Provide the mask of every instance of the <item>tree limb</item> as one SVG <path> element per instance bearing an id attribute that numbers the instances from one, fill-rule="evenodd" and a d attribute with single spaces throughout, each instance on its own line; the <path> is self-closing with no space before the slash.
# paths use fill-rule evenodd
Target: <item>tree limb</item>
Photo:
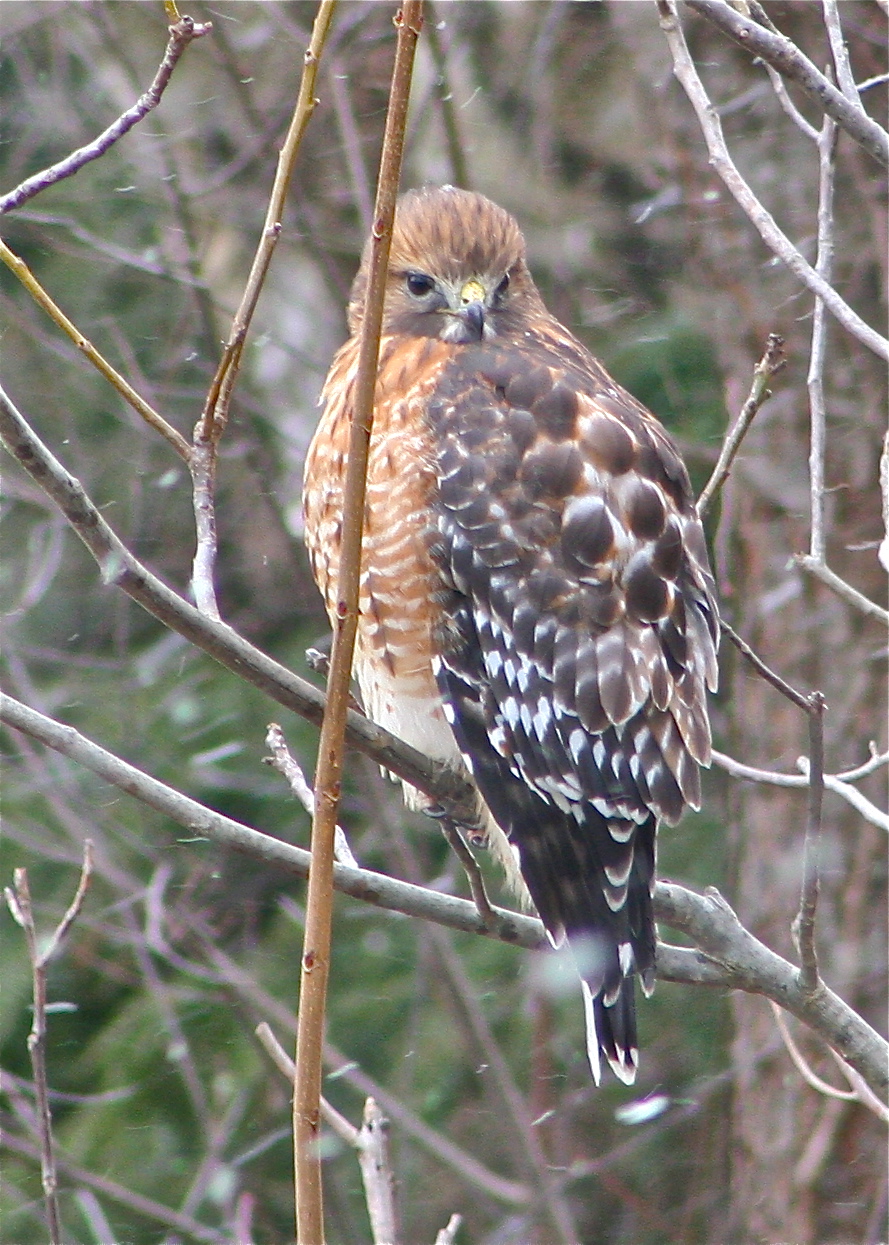
<path id="1" fill-rule="evenodd" d="M 725 900 L 714 890 L 700 895 L 674 883 L 658 882 L 654 897 L 655 917 L 690 936 L 700 950 L 657 944 L 658 977 L 663 981 L 738 989 L 770 998 L 815 1030 L 862 1075 L 874 1092 L 883 1092 L 887 1086 L 886 1043 L 859 1015 L 822 983 L 813 995 L 802 990 L 796 967 L 769 949 L 744 928 Z M 187 829 L 190 839 L 205 838 L 304 878 L 309 874 L 310 853 L 218 814 L 124 762 L 78 733 L 0 693 L 0 720 L 82 765 Z M 496 924 L 487 925 L 473 903 L 366 870 L 335 864 L 333 885 L 341 892 L 381 908 L 534 950 L 547 946 L 541 922 L 495 906 Z"/>
<path id="2" fill-rule="evenodd" d="M 829 81 L 790 39 L 776 31 L 769 31 L 722 0 L 685 0 L 686 5 L 704 17 L 752 55 L 760 58 L 798 86 L 821 106 L 830 117 L 883 166 L 889 166 L 889 135 L 856 104 L 849 99 Z"/>

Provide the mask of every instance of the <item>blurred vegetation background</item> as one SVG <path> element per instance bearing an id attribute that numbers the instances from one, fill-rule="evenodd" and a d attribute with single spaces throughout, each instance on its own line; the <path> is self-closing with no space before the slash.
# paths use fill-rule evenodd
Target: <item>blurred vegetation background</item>
<path id="1" fill-rule="evenodd" d="M 690 104 L 675 81 L 653 3 L 429 3 L 419 50 L 403 186 L 457 181 L 487 194 L 518 215 L 545 302 L 676 435 L 700 488 L 745 397 L 769 331 L 786 337 L 789 360 L 708 525 L 725 615 L 791 683 L 827 694 L 827 768 L 833 773 L 865 761 L 872 738 L 885 750 L 885 638 L 878 625 L 802 575 L 791 556 L 808 548 L 806 376 L 813 300 L 767 251 L 711 170 Z M 641 1010 L 642 1065 L 637 1088 L 592 1087 L 583 1050 L 580 993 L 550 994 L 531 955 L 338 899 L 325 1096 L 356 1123 L 370 1087 L 390 1117 L 407 1245 L 432 1241 L 454 1211 L 464 1216 L 460 1245 L 553 1244 L 552 1199 L 568 1209 L 578 1242 L 617 1245 L 877 1242 L 887 1238 L 883 1138 L 864 1107 L 818 1096 L 793 1070 L 765 1001 L 662 984 Z M 49 930 L 72 898 L 84 837 L 96 841 L 96 875 L 83 913 L 50 976 L 49 1070 L 67 1241 L 280 1243 L 293 1234 L 288 1088 L 252 1036 L 261 1019 L 289 1046 L 298 984 L 303 888 L 266 867 L 198 842 L 67 761 L 5 732 L 3 881 L 25 864 L 40 924 Z M 187 438 L 198 416 L 261 230 L 277 152 L 294 102 L 315 4 L 218 0 L 186 10 L 215 30 L 187 51 L 159 108 L 106 155 L 5 218 L 4 235 L 79 328 Z M 393 4 L 343 2 L 322 62 L 318 95 L 223 443 L 218 495 L 220 604 L 231 625 L 298 673 L 326 626 L 300 540 L 301 467 L 328 362 L 345 335 L 345 301 L 370 218 L 393 51 Z M 281 712 L 100 581 L 93 562 L 47 499 L 6 460 L 3 511 L 4 680 L 8 691 L 209 806 L 285 840 L 307 844 L 309 819 L 263 762 L 265 724 Z M 190 576 L 194 528 L 187 472 L 3 269 L 1 359 L 6 388 L 132 550 L 180 592 Z M 0 190 L 92 139 L 148 87 L 167 41 L 162 3 L 5 3 L 0 8 Z M 724 891 L 748 926 L 786 957 L 799 890 L 806 793 L 735 783 L 711 771 L 703 811 L 661 836 L 660 875 Z M 761 66 L 689 12 L 687 33 L 741 171 L 798 247 L 814 257 L 818 154 L 780 107 Z M 877 464 L 887 405 L 881 365 L 831 323 L 827 372 L 829 562 L 859 590 L 881 601 Z M 878 830 L 828 794 L 819 936 L 825 980 L 877 1026 L 885 1016 L 885 843 Z M 5 1136 L 2 1239 L 25 1245 L 45 1239 L 28 1056 L 30 978 L 23 940 L 4 909 L 0 958 Z M 434 825 L 404 812 L 397 790 L 354 755 L 341 815 L 361 864 L 464 894 L 465 883 Z M 866 155 L 841 134 L 837 159 L 835 285 L 871 324 L 885 320 L 886 186 Z M 723 650 L 723 686 L 714 711 L 718 747 L 749 764 L 791 772 L 806 749 L 806 721 Z M 370 1239 L 355 1156 L 332 1139 L 326 1170 L 331 1245 Z M 840 5 L 856 81 L 885 73 L 885 13 L 871 0 Z M 768 3 L 769 16 L 821 66 L 830 58 L 819 4 Z M 317 732 L 294 718 L 283 723 L 291 746 L 311 774 Z M 621 1109 L 661 1094 L 661 1113 L 631 1125 Z M 797 1031 L 812 1066 L 836 1080 L 827 1052 Z M 885 114 L 885 83 L 864 96 L 873 115 Z M 528 1136 L 542 1145 L 551 1170 L 534 1170 Z M 879 800 L 879 774 L 861 788 Z"/>

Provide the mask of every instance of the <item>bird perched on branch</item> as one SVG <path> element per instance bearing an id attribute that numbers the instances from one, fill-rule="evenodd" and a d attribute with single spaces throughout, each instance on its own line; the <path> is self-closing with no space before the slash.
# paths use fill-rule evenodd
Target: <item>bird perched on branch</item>
<path id="1" fill-rule="evenodd" d="M 479 823 L 502 862 L 532 900 L 554 944 L 569 943 L 584 987 L 589 1061 L 598 1083 L 602 1054 L 622 1082 L 632 1083 L 638 1062 L 633 978 L 650 994 L 654 983 L 656 938 L 652 912 L 657 824 L 677 822 L 686 806 L 700 806 L 699 768 L 711 759 L 706 689 L 716 689 L 717 613 L 705 542 L 684 464 L 665 429 L 547 312 L 526 265 L 524 239 L 513 217 L 483 196 L 446 186 L 409 192 L 399 200 L 391 245 L 367 482 L 355 671 L 368 716 L 428 755 L 469 771 L 479 794 Z M 305 465 L 305 522 L 310 561 L 332 620 L 335 616 L 343 489 L 370 248 L 354 283 L 349 311 L 350 338 L 335 357 L 322 396 L 324 411 Z M 407 803 L 422 808 L 428 799 L 406 786 Z"/>

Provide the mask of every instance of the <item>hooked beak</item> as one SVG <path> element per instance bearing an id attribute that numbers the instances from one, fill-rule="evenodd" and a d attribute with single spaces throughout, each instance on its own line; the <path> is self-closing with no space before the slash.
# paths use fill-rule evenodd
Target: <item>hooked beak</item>
<path id="1" fill-rule="evenodd" d="M 483 335 L 485 320 L 485 290 L 481 283 L 473 277 L 463 285 L 460 294 L 461 307 L 457 314 L 458 318 L 466 325 L 468 340 L 481 340 Z"/>

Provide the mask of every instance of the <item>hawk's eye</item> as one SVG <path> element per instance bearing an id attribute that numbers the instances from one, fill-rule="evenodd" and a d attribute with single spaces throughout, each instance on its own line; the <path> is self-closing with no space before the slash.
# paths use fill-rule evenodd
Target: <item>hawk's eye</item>
<path id="1" fill-rule="evenodd" d="M 406 281 L 406 285 L 410 294 L 416 297 L 422 297 L 431 292 L 435 287 L 435 283 L 433 278 L 425 274 L 417 272 L 412 272 L 407 274 Z"/>
<path id="2" fill-rule="evenodd" d="M 505 295 L 509 287 L 510 281 L 509 275 L 507 272 L 503 277 L 496 288 L 495 293 L 495 298 L 500 299 Z"/>

